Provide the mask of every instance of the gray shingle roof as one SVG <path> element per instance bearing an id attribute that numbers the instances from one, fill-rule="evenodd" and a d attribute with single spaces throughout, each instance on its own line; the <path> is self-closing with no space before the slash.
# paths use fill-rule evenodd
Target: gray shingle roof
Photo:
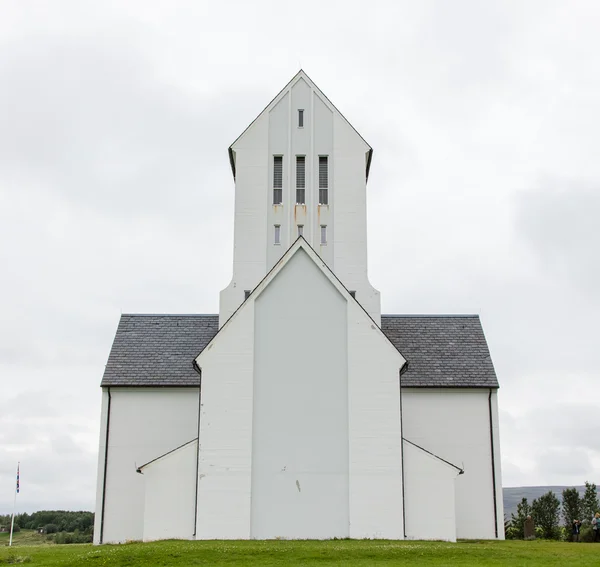
<path id="1" fill-rule="evenodd" d="M 498 388 L 498 382 L 480 320 L 478 316 L 438 316 L 382 315 L 382 330 L 403 355 L 409 363 L 408 371 L 402 376 L 402 385 L 412 387 L 485 387 Z"/>
<path id="2" fill-rule="evenodd" d="M 192 367 L 192 361 L 218 331 L 218 315 L 121 315 L 121 317 L 102 381 L 102 386 L 199 386 L 199 376 Z"/>
<path id="3" fill-rule="evenodd" d="M 192 367 L 192 361 L 218 331 L 218 315 L 122 315 L 119 324 L 102 381 L 101 386 L 199 386 L 199 377 Z M 478 316 L 428 316 L 382 315 L 382 330 L 409 362 L 409 369 L 402 377 L 402 385 L 412 387 L 499 387 L 481 324 Z"/>

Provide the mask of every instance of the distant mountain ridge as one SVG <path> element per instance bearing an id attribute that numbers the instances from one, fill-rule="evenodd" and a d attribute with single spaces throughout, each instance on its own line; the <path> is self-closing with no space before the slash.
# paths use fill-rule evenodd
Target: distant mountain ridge
<path id="1" fill-rule="evenodd" d="M 536 486 L 514 487 L 507 487 L 503 489 L 504 514 L 506 519 L 510 519 L 512 513 L 516 514 L 517 509 L 517 505 L 521 502 L 522 498 L 527 498 L 529 505 L 535 499 L 551 491 L 556 495 L 558 499 L 562 502 L 562 493 L 565 488 L 573 488 L 573 486 L 567 485 L 565 486 Z M 585 491 L 585 486 L 574 486 L 582 497 Z"/>

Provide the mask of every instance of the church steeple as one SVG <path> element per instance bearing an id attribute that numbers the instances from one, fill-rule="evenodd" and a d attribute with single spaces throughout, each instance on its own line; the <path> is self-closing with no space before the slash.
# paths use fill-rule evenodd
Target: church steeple
<path id="1" fill-rule="evenodd" d="M 305 73 L 302 69 L 294 77 L 228 149 L 235 182 L 235 213 L 233 277 L 229 286 L 221 292 L 220 311 L 221 326 L 245 299 L 245 293 L 256 286 L 299 236 L 303 236 L 375 320 L 380 321 L 380 293 L 369 285 L 367 272 L 366 184 L 371 162 L 372 149 Z"/>

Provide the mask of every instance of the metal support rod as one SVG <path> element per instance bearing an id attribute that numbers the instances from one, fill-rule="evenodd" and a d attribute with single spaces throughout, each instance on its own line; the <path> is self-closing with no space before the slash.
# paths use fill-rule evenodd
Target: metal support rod
<path id="1" fill-rule="evenodd" d="M 13 506 L 13 510 L 11 520 L 11 525 L 9 541 L 9 547 L 12 546 L 13 531 L 14 525 L 14 519 L 16 507 L 16 501 L 18 486 L 18 482 L 20 463 L 18 463 L 17 472 L 17 482 L 15 486 L 14 502 Z"/>

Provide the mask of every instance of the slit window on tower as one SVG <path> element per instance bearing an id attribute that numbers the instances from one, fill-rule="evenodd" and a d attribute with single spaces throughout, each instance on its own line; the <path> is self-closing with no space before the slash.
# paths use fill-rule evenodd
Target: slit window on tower
<path id="1" fill-rule="evenodd" d="M 305 204 L 305 156 L 296 156 L 296 204 Z"/>
<path id="2" fill-rule="evenodd" d="M 304 111 L 303 109 L 299 109 L 298 112 L 298 126 L 299 128 L 303 128 L 304 126 Z"/>
<path id="3" fill-rule="evenodd" d="M 326 205 L 328 204 L 328 156 L 319 156 L 319 204 Z"/>
<path id="4" fill-rule="evenodd" d="M 303 236 L 304 225 L 297 225 L 298 235 L 299 236 Z"/>
<path id="5" fill-rule="evenodd" d="M 281 244 L 281 229 L 280 225 L 274 225 L 274 244 L 278 245 Z"/>
<path id="6" fill-rule="evenodd" d="M 249 297 L 251 293 L 251 290 L 244 290 L 244 298 L 246 301 Z"/>
<path id="7" fill-rule="evenodd" d="M 283 156 L 274 156 L 273 177 L 273 204 L 282 204 L 282 195 L 283 173 Z"/>
<path id="8" fill-rule="evenodd" d="M 320 241 L 321 245 L 326 245 L 327 243 L 327 226 L 325 225 L 321 225 L 320 228 Z"/>

